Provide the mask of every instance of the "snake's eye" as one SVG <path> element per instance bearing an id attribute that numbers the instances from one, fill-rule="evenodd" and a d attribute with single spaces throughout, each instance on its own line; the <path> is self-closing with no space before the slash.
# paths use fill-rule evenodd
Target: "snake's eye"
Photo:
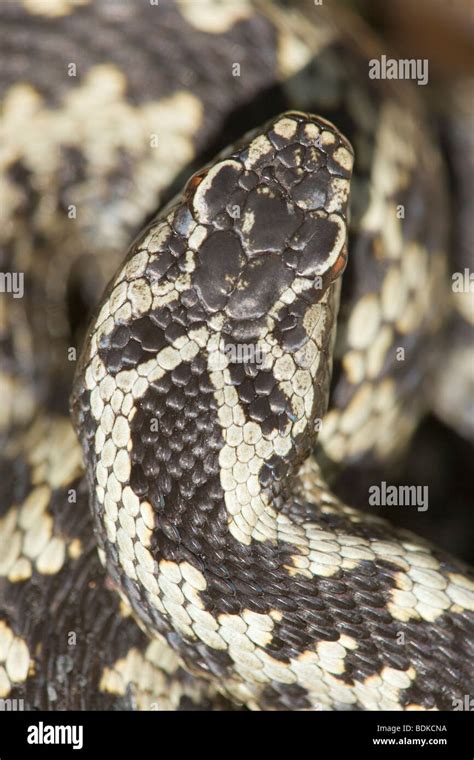
<path id="1" fill-rule="evenodd" d="M 190 178 L 185 187 L 184 192 L 184 196 L 189 199 L 194 193 L 203 180 L 208 171 L 204 170 L 195 174 Z"/>

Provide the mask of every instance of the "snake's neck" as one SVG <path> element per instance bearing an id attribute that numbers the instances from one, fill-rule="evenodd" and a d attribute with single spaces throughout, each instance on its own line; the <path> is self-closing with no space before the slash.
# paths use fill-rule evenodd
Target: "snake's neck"
<path id="1" fill-rule="evenodd" d="M 301 473 L 302 464 L 315 443 L 320 420 L 326 410 L 339 287 L 335 282 L 317 303 L 300 310 L 307 338 L 293 355 L 276 351 L 272 332 L 261 340 L 261 362 L 232 363 L 228 344 L 220 331 L 210 331 L 206 346 L 188 361 L 182 361 L 171 371 L 158 373 L 139 399 L 127 433 L 130 442 L 127 448 L 128 484 L 120 487 L 120 503 L 116 506 L 117 472 L 106 484 L 112 493 L 98 493 L 110 455 L 107 447 L 95 451 L 90 471 L 91 491 L 95 496 L 93 511 L 108 570 L 129 599 L 150 632 L 191 634 L 170 600 L 166 600 L 167 574 L 190 573 L 199 587 L 199 604 L 223 614 L 236 614 L 244 608 L 259 610 L 263 599 L 271 600 L 276 582 L 283 589 L 288 582 L 287 567 L 293 567 L 307 530 L 299 524 L 298 514 L 303 501 L 296 495 L 307 487 L 308 467 Z M 258 576 L 262 591 L 256 592 L 248 567 L 263 567 Z"/>

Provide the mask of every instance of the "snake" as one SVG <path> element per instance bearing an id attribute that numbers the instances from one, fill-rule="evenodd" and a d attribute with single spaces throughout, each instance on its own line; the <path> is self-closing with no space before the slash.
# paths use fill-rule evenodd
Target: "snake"
<path id="1" fill-rule="evenodd" d="M 20 0 L 1 7 L 1 245 L 3 289 L 0 299 L 1 376 L 0 545 L 0 699 L 21 701 L 25 709 L 172 710 L 450 710 L 473 691 L 474 573 L 462 560 L 336 494 L 340 473 L 381 472 L 406 451 L 423 415 L 436 403 L 433 376 L 453 342 L 445 333 L 455 308 L 449 286 L 450 195 L 445 160 L 424 102 L 410 82 L 369 78 L 368 61 L 381 53 L 380 43 L 354 16 L 306 3 L 122 2 L 111 0 Z M 468 427 L 464 395 L 453 390 L 454 365 L 445 358 L 440 405 L 450 420 Z"/>

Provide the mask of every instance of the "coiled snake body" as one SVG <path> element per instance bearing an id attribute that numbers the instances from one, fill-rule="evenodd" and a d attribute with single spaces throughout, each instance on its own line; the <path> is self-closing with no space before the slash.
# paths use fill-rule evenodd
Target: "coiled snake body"
<path id="1" fill-rule="evenodd" d="M 131 3 L 112 13 L 110 2 L 55 3 L 57 14 L 48 18 L 33 0 L 1 11 L 12 51 L 5 64 L 3 126 L 7 147 L 4 171 L 8 220 L 1 237 L 8 271 L 25 271 L 25 299 L 11 300 L 5 319 L 5 393 L 11 396 L 6 419 L 0 565 L 0 696 L 23 696 L 30 707 L 166 708 L 247 706 L 256 709 L 448 709 L 472 687 L 473 587 L 467 568 L 427 543 L 338 501 L 326 483 L 325 473 L 390 459 L 404 448 L 427 404 L 425 390 L 448 309 L 445 255 L 447 218 L 443 168 L 420 105 L 408 88 L 369 81 L 365 51 L 318 8 L 309 27 L 297 14 L 261 4 L 202 8 Z M 85 334 L 80 359 L 70 350 L 84 333 L 84 316 L 119 263 L 124 245 L 157 207 L 157 197 L 195 155 L 210 155 L 251 126 L 254 130 L 192 176 L 181 193 L 144 227 L 108 287 Z M 66 399 L 75 372 L 70 408 L 85 462 L 67 418 Z M 56 61 L 43 67 L 44 41 Z M 336 365 L 328 410 L 333 353 Z M 343 296 L 335 345 L 341 281 Z"/>

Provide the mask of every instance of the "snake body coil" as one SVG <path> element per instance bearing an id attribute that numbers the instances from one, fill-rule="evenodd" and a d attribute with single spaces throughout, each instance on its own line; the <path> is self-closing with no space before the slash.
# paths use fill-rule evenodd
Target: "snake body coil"
<path id="1" fill-rule="evenodd" d="M 164 8 L 153 19 L 165 45 L 135 51 L 133 34 L 150 23 L 154 11 L 130 3 L 126 31 L 99 1 L 49 24 L 75 47 L 94 18 L 102 24 L 109 61 L 91 64 L 86 77 L 49 110 L 44 83 L 6 88 L 4 118 L 11 151 L 6 163 L 11 218 L 23 216 L 28 198 L 31 224 L 3 232 L 8 266 L 29 259 L 29 283 L 40 281 L 41 261 L 67 272 L 67 285 L 46 287 L 51 341 L 40 336 L 35 352 L 12 347 L 4 385 L 20 389 L 28 404 L 13 402 L 3 469 L 14 472 L 0 534 L 6 548 L 0 564 L 0 693 L 27 694 L 32 706 L 185 707 L 188 699 L 206 706 L 246 705 L 254 709 L 448 709 L 472 687 L 474 585 L 466 567 L 428 544 L 338 500 L 327 484 L 325 471 L 383 461 L 402 451 L 426 406 L 423 392 L 449 306 L 445 292 L 446 203 L 440 158 L 425 123 L 422 109 L 408 89 L 368 83 L 365 55 L 324 17 L 308 31 L 299 17 L 266 7 L 221 11 L 208 22 L 187 6 Z M 87 471 L 64 415 L 62 347 L 84 326 L 63 308 L 69 293 L 88 308 L 97 291 L 83 264 L 94 267 L 99 282 L 109 278 L 127 236 L 141 224 L 181 165 L 169 155 L 210 149 L 216 125 L 250 101 L 251 116 L 242 109 L 239 126 L 254 130 L 191 177 L 184 190 L 141 231 L 110 283 L 87 330 L 73 385 L 71 412 Z M 219 78 L 232 65 L 233 40 L 242 58 L 263 57 L 245 85 L 237 81 L 230 96 Z M 5 329 L 36 335 L 37 294 Z M 28 130 L 37 120 L 49 160 L 28 151 Z M 256 101 L 278 82 L 277 108 L 272 89 L 263 99 L 266 124 L 255 130 Z M 64 636 L 78 629 L 84 642 L 65 654 Z M 196 51 L 202 44 L 222 65 L 204 64 Z M 165 43 L 173 34 L 180 43 L 167 61 Z M 30 591 L 35 599 L 27 621 L 21 613 Z M 141 91 L 149 61 L 154 87 Z M 13 28 L 23 12 L 12 10 L 4 15 Z M 71 205 L 79 210 L 73 228 L 66 217 Z M 84 506 L 90 500 L 95 533 Z M 342 280 L 344 289 L 335 341 Z M 337 370 L 331 389 L 333 354 Z M 95 559 L 95 539 L 103 567 Z"/>

